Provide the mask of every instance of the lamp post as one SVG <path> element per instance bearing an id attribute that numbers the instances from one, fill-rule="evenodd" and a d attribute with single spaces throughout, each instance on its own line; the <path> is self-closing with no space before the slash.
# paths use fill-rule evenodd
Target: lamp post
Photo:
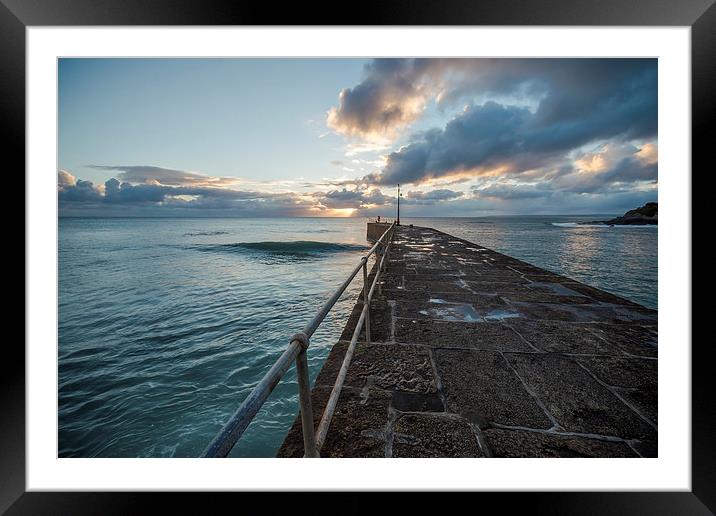
<path id="1" fill-rule="evenodd" d="M 400 225 L 400 195 L 401 197 L 400 190 L 400 186 L 398 183 L 397 188 L 397 225 Z"/>

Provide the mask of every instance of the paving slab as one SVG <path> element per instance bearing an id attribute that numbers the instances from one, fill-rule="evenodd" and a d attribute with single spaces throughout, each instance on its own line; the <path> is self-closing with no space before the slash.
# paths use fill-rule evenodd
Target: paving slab
<path id="1" fill-rule="evenodd" d="M 491 351 L 456 350 L 440 349 L 435 351 L 436 366 L 448 407 L 453 412 L 461 415 L 481 426 L 488 426 L 492 423 L 514 426 L 547 429 L 553 425 L 534 398 L 525 388 L 519 377 L 515 374 L 500 352 Z"/>
<path id="2" fill-rule="evenodd" d="M 658 353 L 657 342 L 657 330 L 655 325 L 634 325 L 596 323 L 588 327 L 593 333 L 619 349 L 623 354 L 627 355 L 649 357 L 657 357 Z"/>
<path id="3" fill-rule="evenodd" d="M 615 395 L 576 363 L 572 358 L 554 354 L 521 354 L 505 353 L 506 358 L 525 382 L 542 401 L 546 408 L 566 431 L 571 432 L 628 438 L 655 438 L 655 429 L 645 421 Z"/>
<path id="4" fill-rule="evenodd" d="M 526 457 L 530 458 L 539 457 L 553 457 L 557 458 L 578 457 L 636 457 L 640 456 L 625 442 L 614 442 L 567 435 L 541 433 L 517 430 L 493 429 L 487 429 L 483 433 L 488 446 L 492 453 L 493 457 Z"/>
<path id="5" fill-rule="evenodd" d="M 618 356 L 596 356 L 592 357 L 581 357 L 576 359 L 578 363 L 582 365 L 601 381 L 610 386 L 627 389 L 643 389 L 656 390 L 658 373 L 658 361 L 649 359 Z"/>
<path id="6" fill-rule="evenodd" d="M 589 330 L 588 326 L 583 324 L 540 320 L 532 320 L 520 319 L 505 322 L 525 340 L 540 351 L 556 353 L 597 354 L 609 355 L 614 354 L 621 355 L 621 350 L 609 344 Z"/>
<path id="7" fill-rule="evenodd" d="M 418 343 L 435 348 L 463 348 L 505 351 L 519 351 L 529 352 L 536 351 L 508 326 L 499 322 L 482 322 L 478 323 L 437 321 L 429 319 L 395 319 L 395 342 Z"/>
<path id="8" fill-rule="evenodd" d="M 424 347 L 413 345 L 392 345 L 359 343 L 356 347 L 350 368 L 346 377 L 346 385 L 361 388 L 369 386 L 385 390 L 421 393 L 436 393 L 436 384 L 428 350 Z"/>
<path id="9" fill-rule="evenodd" d="M 392 447 L 392 457 L 419 457 L 423 458 L 436 457 L 460 458 L 469 457 L 483 457 L 475 434 L 467 421 L 459 417 L 446 417 L 442 415 L 424 414 L 405 414 L 397 419 L 394 430 L 394 439 Z"/>

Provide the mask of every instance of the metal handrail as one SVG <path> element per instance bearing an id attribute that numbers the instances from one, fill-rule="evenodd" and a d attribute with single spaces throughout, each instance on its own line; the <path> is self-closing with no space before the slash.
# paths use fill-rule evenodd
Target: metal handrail
<path id="1" fill-rule="evenodd" d="M 396 225 L 394 221 L 352 271 L 344 282 L 324 304 L 309 323 L 305 325 L 302 331 L 292 336 L 287 348 L 239 407 L 217 435 L 202 453 L 202 457 L 226 457 L 249 425 L 275 387 L 287 371 L 292 361 L 296 362 L 305 457 L 319 457 L 319 452 L 324 442 L 358 337 L 365 322 L 366 330 L 366 340 L 370 342 L 370 320 L 369 307 L 389 250 Z M 343 293 L 361 269 L 363 270 L 363 296 L 364 306 L 354 332 L 336 381 L 317 431 L 314 429 L 306 351 L 310 344 L 310 338 Z M 375 253 L 379 259 L 377 270 L 369 291 L 367 265 L 369 257 Z"/>
<path id="2" fill-rule="evenodd" d="M 379 221 L 376 216 L 370 216 L 372 217 L 367 217 L 365 218 L 367 222 L 372 223 L 388 224 L 392 224 L 397 221 L 396 220 L 395 218 L 387 217 L 380 217 Z"/>

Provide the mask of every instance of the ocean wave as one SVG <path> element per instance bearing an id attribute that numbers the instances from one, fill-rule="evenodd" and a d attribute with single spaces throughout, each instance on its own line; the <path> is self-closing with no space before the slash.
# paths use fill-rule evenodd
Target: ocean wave
<path id="1" fill-rule="evenodd" d="M 573 222 L 561 223 L 553 222 L 552 225 L 559 227 L 567 227 L 600 228 L 619 227 L 620 228 L 624 227 L 635 228 L 651 228 L 649 227 L 657 228 L 657 225 L 653 224 L 641 225 L 631 224 L 627 225 L 617 224 L 612 225 L 606 224 L 601 224 L 579 223 Z"/>
<path id="2" fill-rule="evenodd" d="M 226 231 L 201 231 L 197 232 L 193 232 L 185 233 L 184 236 L 210 236 L 227 234 L 230 232 Z"/>
<path id="3" fill-rule="evenodd" d="M 298 258 L 318 256 L 325 254 L 342 252 L 366 250 L 367 246 L 355 244 L 323 242 L 315 241 L 264 241 L 260 242 L 245 242 L 196 246 L 193 247 L 201 251 L 218 252 L 250 252 L 280 256 L 298 257 Z"/>

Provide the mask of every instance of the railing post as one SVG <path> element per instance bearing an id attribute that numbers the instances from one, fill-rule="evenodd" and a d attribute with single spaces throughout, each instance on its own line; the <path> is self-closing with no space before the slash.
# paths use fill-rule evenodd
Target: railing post
<path id="1" fill-rule="evenodd" d="M 365 324 L 366 342 L 371 343 L 370 321 L 370 306 L 368 296 L 369 286 L 368 288 L 367 267 L 367 256 L 362 259 L 363 263 L 363 274 L 364 284 L 363 288 L 364 296 L 364 304 L 367 308 L 366 313 Z"/>
<path id="2" fill-rule="evenodd" d="M 299 389 L 299 398 L 304 448 L 304 457 L 309 458 L 316 458 L 320 457 L 319 453 L 316 446 L 314 425 L 310 389 L 310 383 L 307 359 L 307 350 L 309 343 L 308 337 L 304 334 L 296 334 L 291 340 L 298 340 L 301 344 L 302 348 L 296 359 L 297 376 Z"/>
<path id="3" fill-rule="evenodd" d="M 383 258 L 385 251 L 385 242 L 381 241 L 380 245 L 376 251 L 376 258 L 378 265 L 377 271 L 377 275 L 380 275 L 383 271 Z M 382 281 L 378 277 L 377 287 L 378 285 L 378 295 L 382 297 Z"/>

